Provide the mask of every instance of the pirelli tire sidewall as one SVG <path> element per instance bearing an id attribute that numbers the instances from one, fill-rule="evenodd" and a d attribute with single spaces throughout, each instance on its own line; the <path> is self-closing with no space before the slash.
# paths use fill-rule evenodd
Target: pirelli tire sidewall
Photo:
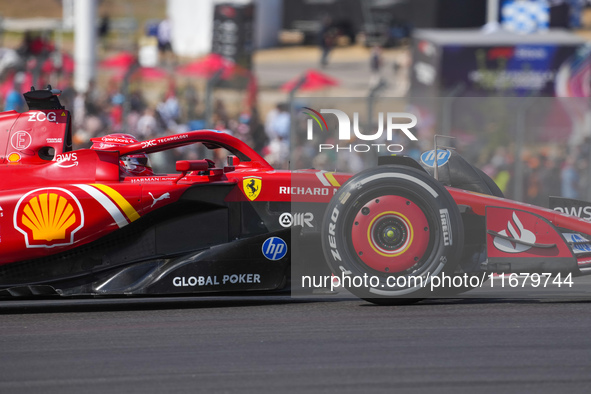
<path id="1" fill-rule="evenodd" d="M 368 276 L 379 278 L 379 284 L 375 286 L 346 286 L 354 295 L 377 302 L 391 298 L 424 298 L 432 295 L 429 282 L 430 278 L 441 274 L 452 275 L 461 256 L 464 237 L 462 219 L 458 208 L 452 197 L 443 185 L 424 172 L 407 166 L 393 165 L 386 165 L 364 171 L 349 179 L 333 197 L 327 208 L 322 225 L 321 237 L 325 258 L 333 274 L 339 277 L 345 276 L 358 277 Z M 358 255 L 352 246 L 352 230 L 355 220 L 364 205 L 382 196 L 384 200 L 390 196 L 401 196 L 409 202 L 396 207 L 384 207 L 384 211 L 395 209 L 403 215 L 411 205 L 419 209 L 428 221 L 424 234 L 428 234 L 428 242 L 423 239 L 424 253 L 416 263 L 407 269 L 393 273 L 375 269 Z M 409 285 L 405 287 L 389 286 L 394 279 L 405 276 Z M 425 282 L 415 281 L 414 287 L 409 279 L 421 276 Z M 442 218 L 442 212 L 446 212 L 445 217 L 445 230 Z M 425 236 L 417 231 L 416 237 Z M 399 283 L 405 281 L 400 278 Z"/>

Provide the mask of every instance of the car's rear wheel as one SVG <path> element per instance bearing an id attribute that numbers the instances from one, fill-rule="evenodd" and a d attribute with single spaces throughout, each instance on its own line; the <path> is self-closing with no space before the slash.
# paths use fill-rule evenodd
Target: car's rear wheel
<path id="1" fill-rule="evenodd" d="M 322 240 L 324 253 L 332 272 L 340 278 L 344 287 L 361 298 L 380 304 L 397 304 L 411 302 L 431 295 L 431 277 L 452 274 L 461 254 L 463 242 L 463 226 L 459 211 L 453 199 L 445 187 L 422 171 L 405 166 L 389 165 L 367 170 L 353 177 L 341 187 L 328 206 L 322 228 Z"/>

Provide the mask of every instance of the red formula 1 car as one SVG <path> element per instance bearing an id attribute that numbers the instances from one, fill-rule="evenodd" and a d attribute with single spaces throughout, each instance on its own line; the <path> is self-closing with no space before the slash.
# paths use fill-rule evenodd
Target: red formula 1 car
<path id="1" fill-rule="evenodd" d="M 96 141 L 92 149 L 71 150 L 70 114 L 59 104 L 58 91 L 47 89 L 24 93 L 30 110 L 24 113 L 11 111 L 0 114 L 0 279 L 0 295 L 13 297 L 43 295 L 138 295 L 220 293 L 281 290 L 289 286 L 290 275 L 334 275 L 351 278 L 372 275 L 371 286 L 349 286 L 355 295 L 382 303 L 396 302 L 402 297 L 426 297 L 427 286 L 411 282 L 393 287 L 389 279 L 414 276 L 429 279 L 441 275 L 478 275 L 489 272 L 540 272 L 582 274 L 591 266 L 591 222 L 559 212 L 504 199 L 493 181 L 449 149 L 425 152 L 419 163 L 405 156 L 382 157 L 378 166 L 353 176 L 316 170 L 277 171 L 242 141 L 217 131 L 196 131 L 139 142 L 127 136 L 110 136 Z M 146 155 L 192 144 L 201 144 L 210 149 L 225 148 L 229 153 L 227 166 L 217 169 L 210 160 L 177 160 L 175 174 L 152 174 L 145 161 Z M 582 208 L 581 202 L 557 199 L 554 203 L 561 209 Z M 292 278 L 292 287 L 301 287 L 302 278 Z M 438 171 L 438 181 L 432 175 L 435 167 Z"/>

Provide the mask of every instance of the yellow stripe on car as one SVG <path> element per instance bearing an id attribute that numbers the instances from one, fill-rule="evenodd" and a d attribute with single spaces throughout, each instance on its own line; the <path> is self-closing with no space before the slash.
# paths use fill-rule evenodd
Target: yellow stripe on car
<path id="1" fill-rule="evenodd" d="M 126 215 L 129 219 L 131 223 L 132 222 L 140 218 L 140 216 L 130 203 L 118 192 L 114 189 L 108 186 L 101 184 L 93 184 L 91 185 L 99 189 L 109 196 L 119 207 Z"/>
<path id="2" fill-rule="evenodd" d="M 339 187 L 341 186 L 334 176 L 333 174 L 335 174 L 332 172 L 328 172 L 324 174 L 325 176 L 332 186 Z"/>

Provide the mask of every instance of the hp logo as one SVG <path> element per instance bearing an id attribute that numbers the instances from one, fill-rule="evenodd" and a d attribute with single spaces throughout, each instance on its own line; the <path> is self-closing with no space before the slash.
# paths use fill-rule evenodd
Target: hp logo
<path id="1" fill-rule="evenodd" d="M 286 255 L 287 251 L 287 245 L 284 240 L 278 237 L 273 237 L 266 239 L 262 246 L 262 252 L 265 257 L 270 260 L 274 261 L 278 260 L 282 258 Z"/>
<path id="2" fill-rule="evenodd" d="M 434 150 L 430 150 L 432 151 L 427 151 L 422 154 L 420 158 L 422 162 L 426 165 L 430 167 L 435 167 L 435 154 Z M 442 166 L 446 164 L 449 160 L 451 156 L 451 151 L 447 150 L 439 150 L 438 148 L 437 155 L 437 166 Z"/>

